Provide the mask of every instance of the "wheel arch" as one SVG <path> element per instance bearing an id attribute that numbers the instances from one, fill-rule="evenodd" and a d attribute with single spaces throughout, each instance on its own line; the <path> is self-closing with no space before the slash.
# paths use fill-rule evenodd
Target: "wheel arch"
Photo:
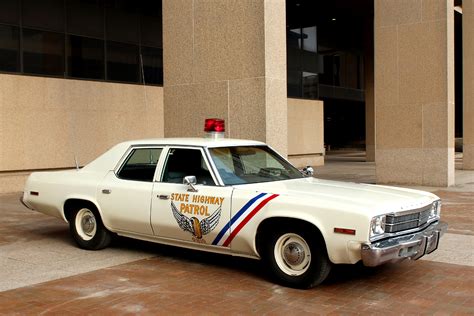
<path id="1" fill-rule="evenodd" d="M 269 230 L 275 229 L 277 227 L 296 227 L 296 229 L 308 229 L 314 233 L 320 240 L 326 249 L 325 249 L 328 254 L 327 248 L 327 244 L 323 232 L 316 224 L 305 219 L 291 217 L 281 216 L 276 216 L 274 217 L 268 217 L 261 221 L 258 226 L 256 232 L 254 242 L 255 240 L 255 249 L 259 257 L 261 257 L 262 248 L 265 240 L 265 232 Z"/>
<path id="2" fill-rule="evenodd" d="M 83 206 L 88 206 L 93 208 L 98 212 L 100 217 L 103 223 L 103 217 L 100 209 L 97 204 L 89 199 L 80 197 L 71 197 L 66 200 L 63 205 L 63 215 L 65 220 L 69 223 L 71 218 L 72 211 L 78 207 Z"/>

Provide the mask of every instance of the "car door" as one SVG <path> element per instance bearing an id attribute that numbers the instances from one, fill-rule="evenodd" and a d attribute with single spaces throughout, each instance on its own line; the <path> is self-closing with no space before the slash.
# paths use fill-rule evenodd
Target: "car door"
<path id="1" fill-rule="evenodd" d="M 132 147 L 128 152 L 125 159 L 117 170 L 109 172 L 103 181 L 98 187 L 98 200 L 104 216 L 104 222 L 114 231 L 120 231 L 143 235 L 154 235 L 150 223 L 150 217 L 151 197 L 156 169 L 163 147 Z"/>
<path id="2" fill-rule="evenodd" d="M 193 147 L 179 147 L 169 147 L 164 155 L 164 164 L 158 181 L 154 183 L 152 198 L 152 204 L 151 223 L 156 236 L 182 241 L 198 243 L 204 245 L 219 246 L 229 233 L 228 227 L 230 218 L 232 187 L 217 186 L 217 179 L 211 168 L 203 148 Z M 197 181 L 194 192 L 189 185 L 182 184 L 185 176 L 195 176 Z"/>

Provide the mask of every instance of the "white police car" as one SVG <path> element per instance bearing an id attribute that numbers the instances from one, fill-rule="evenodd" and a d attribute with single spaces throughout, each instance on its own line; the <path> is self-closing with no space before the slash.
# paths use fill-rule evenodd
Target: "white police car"
<path id="1" fill-rule="evenodd" d="M 435 250 L 447 224 L 440 221 L 440 199 L 431 193 L 401 188 L 320 180 L 304 174 L 262 142 L 211 137 L 199 139 L 188 138 L 152 139 L 125 142 L 117 145 L 80 170 L 32 173 L 27 181 L 22 201 L 28 208 L 63 219 L 69 223 L 72 236 L 81 248 L 95 250 L 107 247 L 113 234 L 165 244 L 264 260 L 279 283 L 292 287 L 307 288 L 321 283 L 327 276 L 333 264 L 351 264 L 361 261 L 369 267 L 408 258 L 416 259 Z M 206 121 L 206 131 L 216 134 L 224 129 L 224 121 L 213 119 Z"/>

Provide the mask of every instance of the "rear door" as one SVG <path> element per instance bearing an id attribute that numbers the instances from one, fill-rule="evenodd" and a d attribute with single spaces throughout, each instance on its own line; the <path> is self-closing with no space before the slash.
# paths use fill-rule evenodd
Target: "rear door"
<path id="1" fill-rule="evenodd" d="M 143 235 L 154 235 L 150 223 L 150 217 L 151 197 L 153 186 L 153 181 L 156 169 L 163 147 L 147 147 L 132 147 L 126 156 L 121 165 L 117 170 L 109 172 L 103 182 L 99 185 L 97 194 L 100 207 L 101 207 L 105 223 L 114 231 L 120 231 Z"/>

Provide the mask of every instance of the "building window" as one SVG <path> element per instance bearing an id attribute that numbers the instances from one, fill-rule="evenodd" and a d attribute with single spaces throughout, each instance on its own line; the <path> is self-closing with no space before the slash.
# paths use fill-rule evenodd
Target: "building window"
<path id="1" fill-rule="evenodd" d="M 0 71 L 15 72 L 19 71 L 20 62 L 19 53 L 19 34 L 18 27 L 4 25 L 0 25 Z"/>
<path id="2" fill-rule="evenodd" d="M 163 66 L 162 53 L 162 49 L 149 47 L 142 47 L 141 52 L 143 66 L 144 76 L 144 82 L 147 84 L 159 84 L 163 82 Z"/>
<path id="3" fill-rule="evenodd" d="M 42 29 L 60 32 L 64 32 L 64 0 L 22 0 L 22 19 L 24 27 Z"/>
<path id="4" fill-rule="evenodd" d="M 19 25 L 19 0 L 1 0 L 0 3 L 0 23 Z"/>
<path id="5" fill-rule="evenodd" d="M 41 0 L 0 0 L 0 71 L 61 77 L 100 80 L 131 83 L 163 85 L 162 28 L 161 0 Z"/>
<path id="6" fill-rule="evenodd" d="M 64 76 L 64 34 L 28 29 L 23 29 L 23 65 L 25 73 L 36 74 L 43 74 L 57 76 Z"/>
<path id="7" fill-rule="evenodd" d="M 104 79 L 104 46 L 102 40 L 95 39 L 77 36 L 69 35 L 67 43 L 67 53 L 68 77 L 81 78 Z"/>
<path id="8" fill-rule="evenodd" d="M 70 34 L 85 36 L 103 39 L 104 37 L 104 8 L 101 1 L 95 0 L 66 0 L 67 24 L 67 32 Z"/>
<path id="9" fill-rule="evenodd" d="M 139 53 L 137 45 L 113 42 L 107 42 L 107 80 L 126 82 L 139 82 Z"/>

